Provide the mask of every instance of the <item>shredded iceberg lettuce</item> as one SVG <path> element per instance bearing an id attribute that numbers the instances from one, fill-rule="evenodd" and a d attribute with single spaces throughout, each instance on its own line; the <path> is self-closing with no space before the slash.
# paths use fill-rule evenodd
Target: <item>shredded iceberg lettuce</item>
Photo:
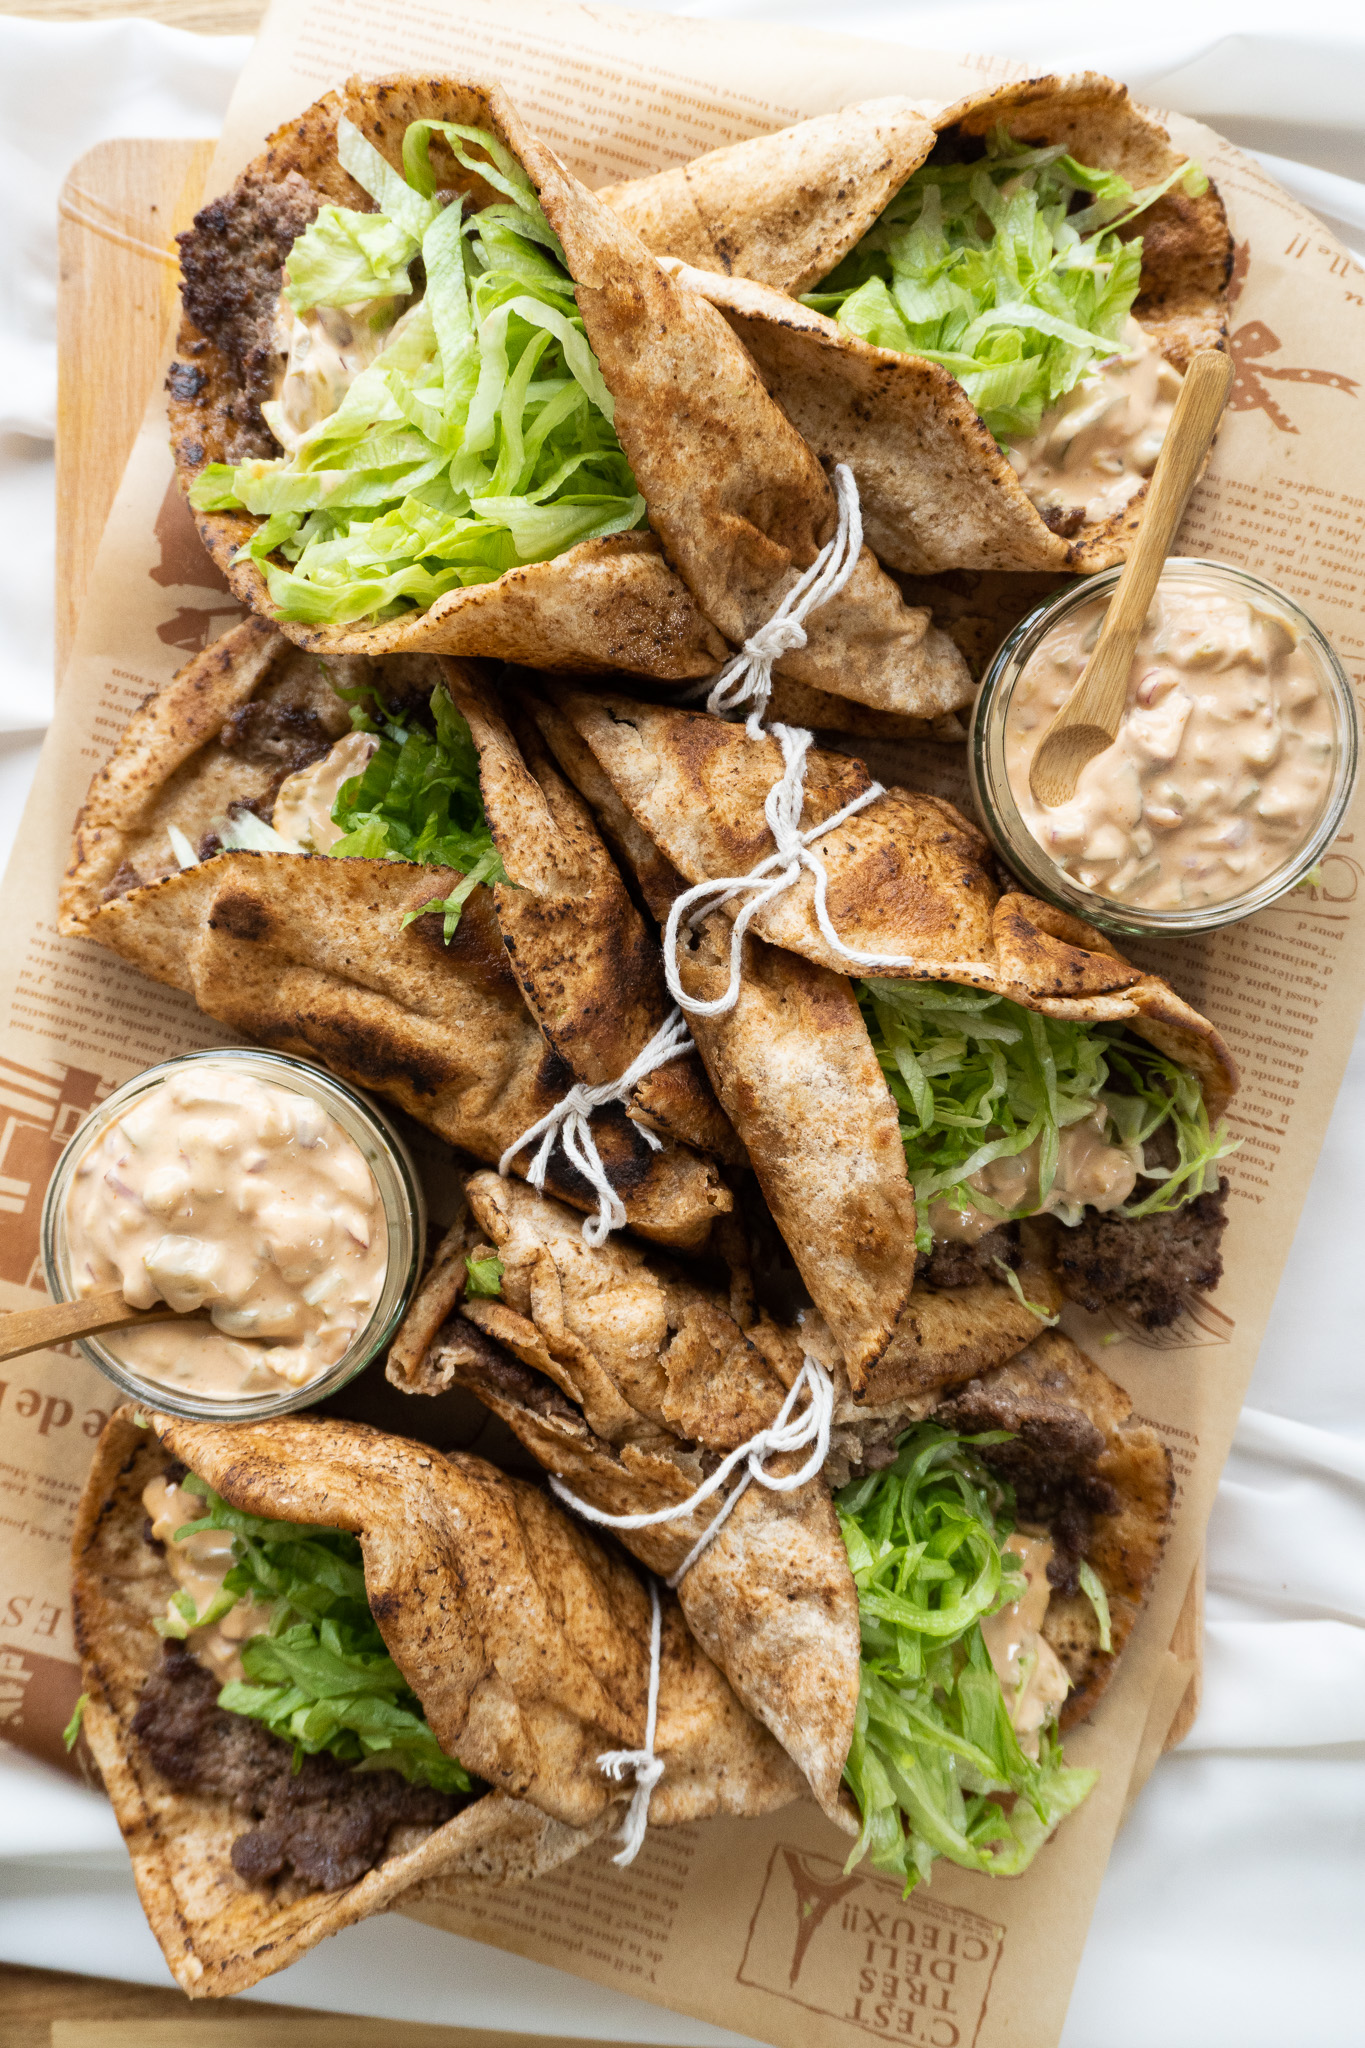
<path id="1" fill-rule="evenodd" d="M 964 164 L 929 163 L 914 173 L 874 224 L 805 304 L 831 316 L 851 332 L 876 346 L 937 361 L 956 375 L 991 432 L 1001 441 L 1034 434 L 1043 413 L 1074 388 L 1096 361 L 1114 355 L 1139 288 L 1142 238 L 1123 239 L 1119 231 L 1178 183 L 1194 197 L 1208 188 L 1199 167 L 1184 164 L 1161 183 L 1135 191 L 1119 174 L 1081 165 L 1060 145 L 1036 148 L 1015 143 L 1003 127 L 987 138 L 983 158 Z"/>
<path id="2" fill-rule="evenodd" d="M 181 1484 L 204 1497 L 205 1515 L 177 1531 L 177 1541 L 201 1528 L 231 1532 L 234 1561 L 209 1612 L 188 1622 L 202 1626 L 246 1597 L 273 1607 L 269 1632 L 245 1638 L 239 1651 L 247 1679 L 226 1684 L 217 1698 L 220 1708 L 261 1721 L 272 1733 L 294 1744 L 298 1756 L 325 1751 L 353 1766 L 395 1769 L 411 1782 L 449 1793 L 469 1793 L 472 1780 L 461 1764 L 440 1747 L 417 1698 L 390 1657 L 367 1601 L 359 1540 L 345 1532 L 264 1520 L 234 1510 L 192 1472 Z"/>
<path id="3" fill-rule="evenodd" d="M 283 294 L 297 317 L 326 306 L 366 307 L 381 325 L 404 296 L 413 302 L 390 327 L 378 356 L 357 374 L 334 411 L 306 430 L 288 456 L 206 466 L 190 492 L 196 509 L 245 509 L 264 520 L 244 552 L 261 563 L 278 617 L 318 625 L 386 618 L 429 606 L 445 591 L 495 579 L 513 567 L 552 558 L 577 543 L 639 526 L 646 508 L 613 426 L 613 403 L 583 329 L 563 252 L 521 167 L 492 135 L 456 123 L 417 122 L 406 131 L 401 177 L 344 117 L 338 123 L 338 158 L 380 209 L 372 215 L 326 206 L 290 251 Z M 463 194 L 444 205 L 436 193 L 429 149 L 433 135 L 443 136 L 458 162 L 505 196 L 467 219 Z M 420 294 L 411 267 L 420 261 Z"/>
<path id="4" fill-rule="evenodd" d="M 967 1181 L 994 1160 L 1039 1146 L 1039 1204 L 1047 1200 L 1056 1179 L 1061 1131 L 1104 1110 L 1106 1143 L 1138 1148 L 1164 1129 L 1175 1143 L 1175 1164 L 1142 1169 L 1141 1177 L 1158 1185 L 1113 1212 L 1131 1218 L 1169 1211 L 1217 1185 L 1216 1163 L 1235 1149 L 1222 1122 L 1213 1130 L 1196 1076 L 1120 1025 L 1089 1025 L 1047 1017 L 997 996 L 954 984 L 881 980 L 857 984 L 860 1006 L 898 1112 L 907 1168 L 921 1212 L 937 1198 L 1007 1221 L 1036 1212 L 1037 1204 L 1011 1211 Z"/>
<path id="5" fill-rule="evenodd" d="M 430 702 L 434 731 L 395 719 L 374 693 L 369 694 L 374 714 L 358 699 L 352 703 L 351 717 L 356 728 L 383 735 L 362 774 L 343 783 L 330 814 L 344 835 L 329 849 L 331 857 L 385 858 L 458 869 L 464 877 L 448 897 L 433 899 L 407 914 L 405 924 L 433 911 L 445 914 L 444 941 L 452 939 L 463 907 L 476 886 L 508 881 L 486 819 L 480 788 L 478 756 L 467 721 L 455 707 L 443 686 L 435 687 Z"/>
<path id="6" fill-rule="evenodd" d="M 965 1868 L 1005 1877 L 1024 1871 L 1060 1820 L 1081 1803 L 1096 1782 L 1097 1772 L 1067 1767 L 1055 1731 L 1043 1728 L 1036 1762 L 1021 1749 L 979 1625 L 983 1619 L 1025 1591 L 1024 1577 L 1003 1545 L 1014 1525 L 1013 1494 L 983 1465 L 978 1448 L 1008 1439 L 1007 1431 L 963 1437 L 927 1421 L 900 1439 L 894 1464 L 842 1489 L 834 1499 L 858 1594 L 862 1648 L 857 1723 L 844 1776 L 858 1805 L 862 1827 L 848 1867 L 870 1854 L 873 1865 L 901 1879 L 907 1895 L 941 1856 Z"/>

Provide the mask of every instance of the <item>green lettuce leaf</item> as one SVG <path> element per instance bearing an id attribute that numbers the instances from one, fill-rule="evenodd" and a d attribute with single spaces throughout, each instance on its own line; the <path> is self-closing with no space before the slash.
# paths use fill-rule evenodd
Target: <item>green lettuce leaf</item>
<path id="1" fill-rule="evenodd" d="M 1013 1875 L 1025 1869 L 1053 1829 L 1091 1791 L 1098 1774 L 1066 1766 L 1055 1731 L 1042 1730 L 1037 1762 L 1021 1749 L 981 1631 L 981 1620 L 1024 1591 L 1023 1576 L 1002 1546 L 1014 1526 L 1011 1490 L 991 1474 L 978 1455 L 980 1447 L 1007 1439 L 1006 1431 L 965 1438 L 928 1421 L 901 1437 L 894 1464 L 842 1489 L 834 1499 L 858 1594 L 862 1646 L 857 1717 L 845 1778 L 858 1806 L 862 1825 L 848 1868 L 867 1856 L 911 1891 L 939 1857 L 990 1875 Z"/>
<path id="2" fill-rule="evenodd" d="M 461 870 L 463 879 L 448 897 L 434 899 L 407 914 L 405 923 L 431 911 L 445 914 L 444 941 L 452 939 L 463 905 L 479 882 L 498 883 L 508 880 L 486 820 L 479 783 L 477 753 L 467 722 L 454 706 L 444 686 L 437 686 L 429 699 L 434 731 L 414 722 L 400 723 L 372 692 L 368 711 L 361 699 L 343 689 L 339 694 L 352 697 L 352 720 L 358 728 L 382 735 L 363 774 L 344 783 L 333 805 L 332 818 L 344 835 L 329 850 L 333 857 L 389 858 Z"/>
<path id="3" fill-rule="evenodd" d="M 477 1260 L 466 1254 L 467 1284 L 467 1294 L 476 1297 L 500 1297 L 504 1263 L 495 1256 Z"/>
<path id="4" fill-rule="evenodd" d="M 458 1761 L 441 1749 L 412 1690 L 387 1651 L 367 1601 L 359 1540 L 346 1532 L 264 1520 L 233 1509 L 192 1473 L 181 1484 L 205 1498 L 205 1516 L 176 1532 L 179 1539 L 198 1529 L 228 1530 L 232 1535 L 234 1563 L 223 1579 L 223 1605 L 213 1602 L 215 1617 L 244 1597 L 273 1608 L 269 1632 L 245 1639 L 240 1652 L 246 1679 L 225 1684 L 217 1700 L 223 1709 L 255 1719 L 295 1747 L 296 1756 L 324 1751 L 357 1768 L 395 1769 L 411 1782 L 451 1793 L 470 1792 L 473 1781 Z"/>
<path id="5" fill-rule="evenodd" d="M 265 520 L 246 549 L 262 566 L 278 617 L 318 625 L 388 617 L 428 607 L 447 591 L 496 579 L 514 566 L 551 559 L 576 544 L 642 525 L 646 507 L 613 426 L 613 403 L 586 337 L 562 251 L 521 167 L 492 135 L 459 124 L 419 122 L 407 129 L 401 177 L 344 117 L 338 124 L 338 157 L 379 207 L 371 215 L 327 206 L 293 246 L 286 267 L 286 295 L 297 314 L 318 306 L 369 307 L 377 325 L 388 323 L 396 297 L 413 298 L 374 361 L 357 375 L 334 413 L 316 423 L 284 458 L 207 466 L 191 489 L 197 509 L 246 509 Z M 437 196 L 428 150 L 434 134 L 503 198 L 465 219 L 463 198 L 444 206 Z"/>
<path id="6" fill-rule="evenodd" d="M 856 984 L 863 1016 L 898 1111 L 908 1171 L 921 1210 L 940 1197 L 1006 1221 L 1034 1211 L 1009 1210 L 967 1183 L 970 1176 L 997 1158 L 1016 1156 L 1038 1141 L 1040 1197 L 1046 1200 L 1055 1182 L 1061 1131 L 1105 1110 L 1105 1141 L 1123 1147 L 1143 1145 L 1164 1129 L 1175 1142 L 1176 1164 L 1145 1171 L 1141 1178 L 1157 1183 L 1113 1212 L 1134 1218 L 1170 1210 L 1217 1185 L 1216 1163 L 1237 1148 L 1222 1123 L 1212 1130 L 1196 1075 L 1119 1025 L 1094 1025 L 1045 1017 L 1005 999 L 955 984 L 882 980 Z M 1055 1211 L 1065 1223 L 1078 1223 L 1082 1212 L 1062 1205 Z"/>
<path id="7" fill-rule="evenodd" d="M 296 312 L 302 313 L 318 305 L 338 307 L 410 294 L 412 286 L 408 268 L 420 248 L 400 226 L 380 215 L 327 206 L 322 208 L 309 230 L 296 241 L 285 264 L 285 296 Z"/>
<path id="8" fill-rule="evenodd" d="M 1114 355 L 1138 292 L 1142 239 L 1118 234 L 1176 183 L 1196 197 L 1208 184 L 1196 166 L 1182 166 L 1161 183 L 1137 191 L 1116 173 L 1086 167 L 1057 146 L 1036 148 L 1018 144 L 1000 127 L 987 140 L 984 158 L 970 164 L 927 164 L 915 172 L 873 225 L 816 291 L 802 300 L 875 346 L 940 362 L 958 378 L 991 432 L 1002 442 L 1034 433 L 1044 412 L 1072 390 L 1097 361 Z M 1083 193 L 1091 202 L 1074 210 Z"/>

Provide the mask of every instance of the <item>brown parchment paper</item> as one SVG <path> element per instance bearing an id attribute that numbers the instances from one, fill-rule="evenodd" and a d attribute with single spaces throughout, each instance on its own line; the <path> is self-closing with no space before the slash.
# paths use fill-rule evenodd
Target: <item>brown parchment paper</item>
<path id="1" fill-rule="evenodd" d="M 1131 1785 L 1149 1765 L 1180 1689 L 1168 1647 L 1235 1421 L 1365 997 L 1359 899 L 1365 802 L 1358 803 L 1313 889 L 1218 938 L 1153 949 L 1152 960 L 1223 1029 L 1244 1069 L 1224 1285 L 1172 1330 L 1140 1341 L 1069 1309 L 1067 1323 L 1171 1445 L 1179 1482 L 1176 1525 L 1154 1596 L 1096 1721 L 1069 1738 L 1069 1756 L 1101 1768 L 1101 1785 L 1021 1880 L 996 1883 L 945 1867 L 907 1903 L 868 1867 L 843 1875 L 844 1844 L 814 1808 L 654 1835 L 631 1871 L 615 1871 L 603 1850 L 500 1902 L 424 1904 L 423 1918 L 788 2048 L 851 2048 L 869 2035 L 934 2048 L 1043 2048 L 1058 2037 L 1099 1880 Z M 538 130 L 591 185 L 627 177 L 851 101 L 897 91 L 935 102 L 1021 73 L 1021 67 L 832 37 L 511 0 L 276 0 L 235 98 L 207 189 L 223 188 L 274 125 L 350 72 L 438 66 L 499 79 Z M 236 615 L 175 503 L 160 400 L 153 400 L 106 530 L 54 724 L 8 877 L 9 942 L 0 961 L 0 1306 L 34 1300 L 41 1195 L 62 1142 L 88 1107 L 140 1066 L 222 1035 L 181 1000 L 86 943 L 58 940 L 53 927 L 56 886 L 83 788 L 133 704 Z M 1307 214 L 1211 131 L 1175 117 L 1172 135 L 1219 180 L 1238 236 L 1232 409 L 1181 536 L 1181 549 L 1242 563 L 1284 585 L 1320 619 L 1358 683 L 1365 677 L 1365 601 L 1354 588 L 1365 522 L 1365 273 Z M 17 1360 L 0 1386 L 0 1732 L 49 1756 L 76 1689 L 66 1576 L 69 1518 L 110 1394 L 75 1354 Z M 917 780 L 951 789 L 959 765 L 927 747 L 912 765 Z M 446 1169 L 431 1155 L 428 1178 L 439 1189 Z"/>

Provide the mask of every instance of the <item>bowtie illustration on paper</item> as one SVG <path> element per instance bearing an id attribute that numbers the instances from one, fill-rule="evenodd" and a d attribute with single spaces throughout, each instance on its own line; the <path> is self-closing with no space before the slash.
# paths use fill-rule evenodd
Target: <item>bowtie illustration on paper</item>
<path id="1" fill-rule="evenodd" d="M 1295 435 L 1299 431 L 1267 387 L 1267 380 L 1326 386 L 1354 397 L 1359 383 L 1338 373 L 1318 369 L 1269 365 L 1262 359 L 1276 353 L 1282 346 L 1279 338 L 1266 323 L 1254 319 L 1231 331 L 1228 345 L 1235 364 L 1235 376 L 1227 408 L 1232 411 L 1263 411 L 1279 431 Z M 1228 294 L 1230 305 L 1239 297 L 1246 280 L 1250 245 L 1241 242 L 1236 248 L 1234 266 Z"/>

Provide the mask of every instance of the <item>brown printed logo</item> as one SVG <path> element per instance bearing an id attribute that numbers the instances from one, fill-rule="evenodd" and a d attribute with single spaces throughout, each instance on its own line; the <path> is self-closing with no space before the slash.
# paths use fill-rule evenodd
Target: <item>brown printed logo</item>
<path id="1" fill-rule="evenodd" d="M 786 1998 L 808 2010 L 915 2048 L 971 2048 L 978 2036 L 1006 1930 L 978 1914 L 917 1896 L 906 1902 L 896 1882 L 860 1871 L 848 1874 L 832 1859 L 781 1844 L 772 1853 L 737 1974 L 737 1982 Z"/>
<path id="2" fill-rule="evenodd" d="M 41 1209 L 50 1177 L 65 1145 L 87 1113 L 110 1093 L 113 1084 L 90 1072 L 58 1062 L 36 1060 L 25 1066 L 8 1057 L 0 1057 L 0 1214 L 6 1219 L 0 1233 L 0 1280 L 43 1290 L 40 1250 Z"/>
<path id="3" fill-rule="evenodd" d="M 66 1771 L 81 1775 L 80 1764 L 69 1757 L 61 1735 L 72 1715 L 80 1689 L 80 1669 L 75 1663 L 26 1650 L 0 1648 L 0 1738 Z"/>
<path id="4" fill-rule="evenodd" d="M 157 636 L 164 644 L 191 654 L 199 653 L 243 616 L 243 608 L 231 597 L 230 586 L 201 542 L 192 514 L 174 478 L 168 485 L 153 529 L 159 552 L 157 564 L 148 572 L 153 582 L 169 590 L 189 589 L 221 594 L 223 602 L 181 606 L 157 627 Z"/>
<path id="5" fill-rule="evenodd" d="M 1359 383 L 1340 374 L 1324 370 L 1272 365 L 1263 360 L 1281 350 L 1280 338 L 1263 322 L 1254 319 L 1229 333 L 1229 349 L 1235 365 L 1235 376 L 1227 407 L 1231 411 L 1261 410 L 1277 429 L 1289 435 L 1299 432 L 1267 387 L 1267 380 L 1326 386 L 1354 397 Z M 1228 296 L 1230 305 L 1241 295 L 1249 264 L 1249 244 L 1237 244 Z"/>

